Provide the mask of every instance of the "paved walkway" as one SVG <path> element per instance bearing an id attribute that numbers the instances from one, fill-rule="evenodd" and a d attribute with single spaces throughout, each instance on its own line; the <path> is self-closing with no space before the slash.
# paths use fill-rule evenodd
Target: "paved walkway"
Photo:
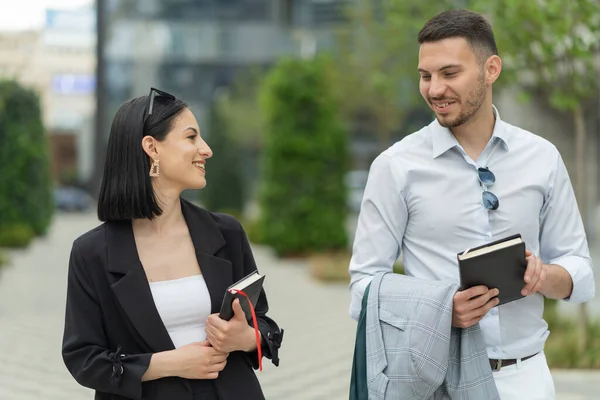
<path id="1" fill-rule="evenodd" d="M 0 271 L 0 400 L 81 400 L 94 398 L 91 391 L 78 386 L 66 371 L 60 356 L 66 282 L 67 262 L 72 241 L 82 232 L 96 225 L 94 215 L 58 215 L 48 237 L 39 240 L 26 251 L 13 253 L 11 265 Z M 303 262 L 277 261 L 266 248 L 254 246 L 255 256 L 261 272 L 267 275 L 265 284 L 271 307 L 270 313 L 286 331 L 283 346 L 280 352 L 281 364 L 278 369 L 268 362 L 259 376 L 268 400 L 340 400 L 347 399 L 355 329 L 355 323 L 348 316 L 348 291 L 346 285 L 323 285 L 310 280 Z M 573 400 L 596 399 L 600 390 L 600 372 L 553 371 L 559 400 Z"/>

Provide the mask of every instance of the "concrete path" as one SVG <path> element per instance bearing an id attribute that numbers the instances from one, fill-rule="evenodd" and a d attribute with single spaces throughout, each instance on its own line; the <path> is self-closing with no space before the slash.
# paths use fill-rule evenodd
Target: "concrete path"
<path id="1" fill-rule="evenodd" d="M 63 365 L 60 353 L 64 314 L 67 262 L 72 242 L 79 234 L 97 225 L 94 215 L 62 215 L 57 216 L 48 237 L 38 240 L 27 251 L 13 252 L 11 265 L 0 270 L 0 400 L 81 400 L 94 398 L 92 392 L 79 386 L 71 377 Z M 263 247 L 254 246 L 255 256 L 261 272 L 267 275 L 265 284 L 271 308 L 270 313 L 285 330 L 284 345 L 280 352 L 281 364 L 278 369 L 268 362 L 259 376 L 268 400 L 340 400 L 347 399 L 356 323 L 348 317 L 348 290 L 346 285 L 325 285 L 312 281 L 303 262 L 281 261 L 274 258 L 269 250 Z M 600 387 L 600 371 L 553 371 L 559 400 L 599 399 Z"/>

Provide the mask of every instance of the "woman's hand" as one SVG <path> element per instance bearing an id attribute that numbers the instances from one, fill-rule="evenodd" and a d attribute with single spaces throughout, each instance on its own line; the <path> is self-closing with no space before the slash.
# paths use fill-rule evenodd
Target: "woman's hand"
<path id="1" fill-rule="evenodd" d="M 193 343 L 178 348 L 174 351 L 177 359 L 178 371 L 177 376 L 188 379 L 216 379 L 221 371 L 225 368 L 226 362 L 228 356 L 228 352 L 221 352 L 211 346 L 209 342 L 205 340 L 206 341 Z"/>
<path id="2" fill-rule="evenodd" d="M 228 321 L 221 319 L 218 314 L 213 314 L 209 316 L 206 326 L 206 332 L 208 341 L 216 350 L 224 353 L 228 353 L 239 350 L 248 352 L 256 349 L 256 338 L 254 329 L 248 325 L 245 314 L 239 302 L 239 299 L 234 299 L 232 306 L 235 315 Z"/>

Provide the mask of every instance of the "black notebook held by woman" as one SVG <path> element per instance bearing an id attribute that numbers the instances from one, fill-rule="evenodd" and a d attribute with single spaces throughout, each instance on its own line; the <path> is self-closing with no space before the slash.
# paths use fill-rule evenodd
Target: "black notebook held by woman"
<path id="1" fill-rule="evenodd" d="M 497 288 L 499 292 L 499 306 L 523 297 L 521 292 L 525 285 L 524 276 L 527 265 L 525 254 L 526 246 L 519 233 L 475 248 L 469 249 L 457 254 L 460 276 L 460 282 L 461 290 L 465 290 L 474 286 L 484 285 L 490 289 Z"/>
<path id="2" fill-rule="evenodd" d="M 251 320 L 252 316 L 250 307 L 248 303 L 248 299 L 249 298 L 253 306 L 255 306 L 262 290 L 265 276 L 260 276 L 256 270 L 229 287 L 224 296 L 220 311 L 220 318 L 226 320 L 230 320 L 234 314 L 232 306 L 233 301 L 238 297 L 247 320 Z M 231 293 L 233 292 L 242 290 L 248 297 L 246 297 L 239 293 Z"/>

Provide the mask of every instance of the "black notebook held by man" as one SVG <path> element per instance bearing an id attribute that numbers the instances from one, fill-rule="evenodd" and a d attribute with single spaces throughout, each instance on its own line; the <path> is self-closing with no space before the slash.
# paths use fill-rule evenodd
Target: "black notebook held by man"
<path id="1" fill-rule="evenodd" d="M 253 272 L 232 285 L 228 288 L 224 296 L 220 311 L 220 318 L 228 321 L 232 318 L 234 314 L 232 306 L 233 301 L 238 298 L 247 320 L 251 320 L 252 318 L 251 310 L 246 297 L 239 293 L 232 293 L 231 290 L 239 291 L 240 290 L 246 294 L 255 307 L 262 289 L 265 276 L 259 275 L 257 271 Z"/>
<path id="2" fill-rule="evenodd" d="M 463 251 L 457 255 L 459 267 L 461 291 L 476 286 L 483 285 L 490 289 L 497 288 L 499 292 L 499 306 L 523 297 L 521 292 L 525 285 L 524 276 L 527 265 L 525 254 L 526 246 L 519 233 L 481 246 Z"/>

